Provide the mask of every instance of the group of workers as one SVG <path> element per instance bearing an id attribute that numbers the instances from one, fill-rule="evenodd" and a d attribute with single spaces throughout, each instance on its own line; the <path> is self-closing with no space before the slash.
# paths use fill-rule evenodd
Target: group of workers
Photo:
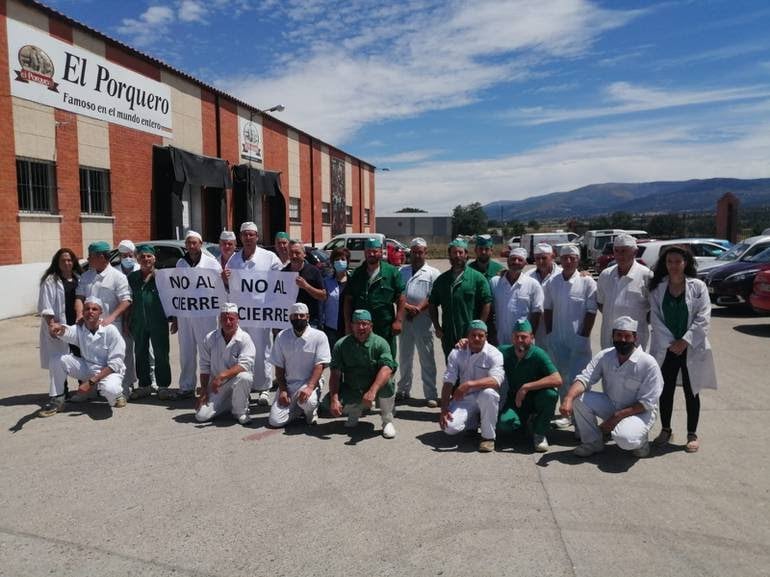
<path id="1" fill-rule="evenodd" d="M 154 246 L 120 243 L 121 265 L 110 267 L 108 243 L 89 245 L 89 270 L 82 275 L 74 253 L 65 248 L 58 251 L 40 284 L 41 363 L 50 373 L 50 399 L 39 415 L 51 416 L 65 408 L 68 375 L 80 383 L 72 402 L 85 402 L 100 393 L 115 409 L 156 392 L 161 400 L 196 398 L 195 417 L 202 422 L 228 412 L 242 424 L 250 422 L 249 408 L 252 392 L 261 406 L 271 404 L 269 426 L 281 427 L 298 418 L 315 425 L 322 403 L 333 417 L 347 416 L 345 427 L 355 427 L 365 412 L 379 405 L 384 438 L 395 438 L 396 404 L 411 402 L 414 356 L 417 350 L 425 405 L 438 411 L 439 426 L 449 435 L 480 432 L 479 451 L 493 452 L 498 433 L 505 436 L 520 430 L 530 437 L 535 451 L 548 451 L 548 431 L 573 427 L 580 443 L 573 452 L 582 458 L 603 450 L 607 436 L 639 457 L 648 456 L 651 445 L 664 445 L 672 440 L 671 416 L 675 388 L 681 374 L 687 406 L 687 452 L 698 451 L 699 390 L 717 387 L 709 340 L 710 304 L 705 285 L 695 277 L 695 260 L 687 248 L 675 246 L 663 253 L 654 272 L 635 261 L 636 239 L 623 233 L 614 240 L 615 265 L 603 270 L 597 281 L 579 269 L 580 248 L 570 243 L 555 248 L 545 243 L 534 247 L 535 268 L 525 272 L 528 254 L 522 247 L 511 250 L 506 267 L 492 259 L 493 240 L 486 234 L 475 238 L 475 260 L 469 262 L 468 242 L 458 238 L 448 245 L 449 270 L 443 273 L 427 264 L 427 242 L 421 238 L 412 239 L 410 263 L 397 269 L 382 259 L 383 246 L 377 237 L 365 241 L 365 261 L 348 276 L 346 252 L 333 253 L 333 285 L 305 260 L 304 245 L 281 232 L 276 238 L 277 254 L 259 247 L 257 225 L 248 221 L 240 227 L 241 250 L 236 251 L 235 232 L 222 231 L 219 259 L 203 252 L 201 235 L 190 230 L 185 237 L 186 254 L 176 266 L 216 269 L 226 290 L 232 269 L 297 271 L 298 297 L 289 312 L 291 326 L 277 333 L 267 328 L 239 327 L 238 306 L 226 301 L 217 317 L 170 318 L 165 315 L 155 280 Z M 181 369 L 178 389 L 170 389 L 169 334 L 178 333 Z M 439 393 L 433 338 L 439 337 L 447 365 Z M 601 312 L 601 351 L 592 357 L 590 338 L 597 312 Z M 648 435 L 660 412 L 662 431 L 651 444 Z M 328 397 L 322 401 L 323 372 L 329 367 Z"/>

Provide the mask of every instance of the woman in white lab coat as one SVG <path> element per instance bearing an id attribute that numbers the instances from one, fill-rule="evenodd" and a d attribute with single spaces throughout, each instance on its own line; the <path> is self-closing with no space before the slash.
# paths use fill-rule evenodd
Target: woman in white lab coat
<path id="1" fill-rule="evenodd" d="M 651 323 L 653 332 L 650 351 L 660 365 L 664 381 L 664 388 L 659 401 L 662 429 L 652 444 L 659 446 L 667 444 L 672 438 L 671 418 L 677 381 L 680 372 L 685 397 L 687 414 L 687 442 L 684 449 L 688 452 L 695 452 L 700 448 L 697 430 L 700 408 L 699 392 L 703 389 L 715 389 L 717 385 L 712 351 L 708 338 L 710 323 L 711 303 L 706 285 L 696 277 L 696 267 L 693 255 L 686 247 L 671 246 L 661 256 L 656 264 L 653 277 L 650 282 Z"/>

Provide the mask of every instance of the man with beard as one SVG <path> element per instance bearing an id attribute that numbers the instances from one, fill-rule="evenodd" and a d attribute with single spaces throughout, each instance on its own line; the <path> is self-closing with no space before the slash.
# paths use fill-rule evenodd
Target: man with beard
<path id="1" fill-rule="evenodd" d="M 475 236 L 475 249 L 476 259 L 468 264 L 469 267 L 479 272 L 490 280 L 499 274 L 504 268 L 501 264 L 491 258 L 493 254 L 493 240 L 489 234 Z"/>
<path id="2" fill-rule="evenodd" d="M 527 251 L 523 248 L 517 248 L 512 250 L 508 258 L 508 270 L 504 275 L 493 278 L 490 282 L 494 302 L 495 316 L 497 332 L 497 342 L 501 344 L 509 343 L 515 323 L 520 320 L 529 320 L 533 329 L 533 333 L 536 332 L 542 316 L 544 298 L 542 289 L 538 281 L 527 275 L 521 273 L 526 265 Z"/>
<path id="3" fill-rule="evenodd" d="M 535 268 L 525 273 L 534 279 L 539 283 L 545 294 L 548 285 L 554 277 L 561 272 L 561 268 L 554 260 L 554 249 L 550 244 L 544 243 L 538 243 L 535 247 L 533 253 L 534 254 Z M 548 347 L 546 330 L 544 322 L 540 322 L 535 333 L 535 341 L 538 346 L 550 354 L 551 352 Z"/>
<path id="4" fill-rule="evenodd" d="M 561 376 L 545 351 L 534 344 L 534 337 L 529 320 L 520 320 L 515 323 L 512 336 L 513 345 L 504 345 L 499 347 L 504 361 L 504 369 L 508 385 L 507 397 L 499 418 L 498 429 L 501 433 L 511 433 L 532 419 L 533 447 L 536 452 L 548 452 L 549 446 L 546 436 L 558 399 L 557 389 L 562 383 Z"/>
<path id="5" fill-rule="evenodd" d="M 274 243 L 276 253 L 283 266 L 288 265 L 290 260 L 290 254 L 289 250 L 290 246 L 290 236 L 285 232 L 282 231 L 275 234 Z"/>
<path id="6" fill-rule="evenodd" d="M 565 418 L 573 415 L 582 443 L 574 451 L 575 456 L 586 457 L 604 450 L 603 433 L 609 433 L 620 449 L 631 450 L 636 457 L 646 457 L 649 453 L 648 433 L 655 421 L 659 398 L 663 388 L 663 378 L 659 367 L 654 358 L 637 346 L 637 321 L 627 316 L 616 318 L 612 326 L 613 347 L 603 350 L 595 356 L 573 383 L 561 404 L 560 411 Z M 602 393 L 591 389 L 600 379 L 602 383 Z M 602 425 L 597 425 L 597 416 L 603 420 Z"/>
<path id="7" fill-rule="evenodd" d="M 396 356 L 396 335 L 401 334 L 405 300 L 404 293 L 405 285 L 397 268 L 382 260 L 382 241 L 377 238 L 370 238 L 365 241 L 365 261 L 351 274 L 344 299 L 344 311 L 347 335 L 352 332 L 352 311 L 360 309 L 369 311 L 373 320 L 373 332 L 388 341 L 394 360 Z"/>
<path id="8" fill-rule="evenodd" d="M 305 304 L 309 311 L 310 325 L 316 329 L 319 324 L 319 302 L 326 301 L 327 295 L 322 276 L 318 268 L 305 261 L 305 249 L 303 243 L 292 239 L 289 243 L 289 263 L 284 267 L 283 271 L 299 273 L 295 279 L 298 289 L 297 301 Z"/>
<path id="9" fill-rule="evenodd" d="M 486 323 L 490 311 L 491 301 L 490 284 L 482 274 L 467 266 L 467 244 L 464 240 L 456 239 L 448 245 L 448 256 L 451 268 L 437 277 L 433 285 L 429 299 L 430 315 L 436 335 L 441 341 L 444 354 L 446 359 L 459 339 L 465 336 L 472 320 L 477 319 Z M 439 322 L 439 306 L 441 310 L 441 322 Z"/>

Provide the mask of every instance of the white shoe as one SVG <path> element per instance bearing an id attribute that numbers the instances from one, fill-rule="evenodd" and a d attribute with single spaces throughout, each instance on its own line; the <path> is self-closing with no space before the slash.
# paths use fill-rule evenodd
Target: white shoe
<path id="1" fill-rule="evenodd" d="M 571 420 L 565 417 L 563 418 L 559 418 L 552 421 L 552 426 L 557 429 L 563 430 L 569 428 L 572 424 Z"/>
<path id="2" fill-rule="evenodd" d="M 115 408 L 123 408 L 126 406 L 127 402 L 125 396 L 121 395 L 117 397 L 113 406 Z"/>
<path id="3" fill-rule="evenodd" d="M 573 450 L 573 454 L 579 457 L 587 457 L 592 455 L 596 453 L 602 452 L 604 448 L 603 441 L 595 444 L 591 443 L 584 443 L 580 445 Z"/>
<path id="4" fill-rule="evenodd" d="M 650 452 L 650 445 L 649 441 L 645 441 L 643 445 L 636 449 L 632 450 L 633 455 L 639 458 L 645 458 L 649 456 Z"/>
<path id="5" fill-rule="evenodd" d="M 259 406 L 267 406 L 270 404 L 270 400 L 269 391 L 265 390 L 257 393 L 256 401 Z"/>
<path id="6" fill-rule="evenodd" d="M 346 422 L 344 426 L 347 428 L 353 428 L 357 426 L 359 422 L 359 416 L 357 415 L 349 415 Z"/>
<path id="7" fill-rule="evenodd" d="M 318 412 L 317 408 L 313 411 L 312 415 L 308 416 L 306 413 L 305 417 L 306 423 L 309 425 L 316 425 L 317 423 L 317 418 Z"/>
<path id="8" fill-rule="evenodd" d="M 240 425 L 246 425 L 250 423 L 251 419 L 249 413 L 244 413 L 246 414 L 240 415 L 237 419 Z"/>
<path id="9" fill-rule="evenodd" d="M 384 438 L 389 439 L 395 438 L 396 434 L 396 430 L 394 425 L 390 422 L 386 423 L 383 428 L 382 434 Z"/>
<path id="10" fill-rule="evenodd" d="M 534 435 L 533 442 L 535 452 L 544 453 L 549 450 L 549 443 L 544 435 Z"/>

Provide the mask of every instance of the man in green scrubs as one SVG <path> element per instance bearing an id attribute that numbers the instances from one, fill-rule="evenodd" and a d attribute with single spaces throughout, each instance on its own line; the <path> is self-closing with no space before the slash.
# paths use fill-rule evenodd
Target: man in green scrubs
<path id="1" fill-rule="evenodd" d="M 347 334 L 352 333 L 352 311 L 360 309 L 369 311 L 372 317 L 374 333 L 385 339 L 390 346 L 392 357 L 396 359 L 396 335 L 401 333 L 405 301 L 405 285 L 398 268 L 382 260 L 382 242 L 378 237 L 365 240 L 365 260 L 353 273 L 348 282 L 343 306 Z"/>
<path id="2" fill-rule="evenodd" d="M 443 351 L 446 359 L 458 340 L 466 335 L 470 322 L 475 319 L 486 322 L 489 314 L 492 299 L 488 280 L 479 272 L 467 266 L 467 243 L 459 238 L 449 243 L 448 252 L 451 268 L 437 277 L 432 289 L 429 300 L 431 317 L 436 334 L 441 339 Z M 439 306 L 441 310 L 441 322 L 439 323 Z"/>
<path id="3" fill-rule="evenodd" d="M 513 336 L 513 345 L 504 345 L 499 347 L 504 359 L 504 369 L 508 385 L 508 393 L 499 417 L 497 431 L 502 434 L 512 433 L 532 418 L 533 443 L 535 452 L 547 452 L 549 448 L 545 435 L 549 428 L 558 399 L 558 388 L 563 382 L 557 369 L 545 351 L 533 344 L 534 338 L 531 323 L 527 320 L 520 320 L 514 325 Z"/>
<path id="4" fill-rule="evenodd" d="M 335 345 L 332 354 L 329 390 L 331 415 L 336 418 L 344 414 L 348 416 L 345 427 L 352 428 L 356 426 L 364 409 L 372 408 L 376 397 L 379 401 L 383 428 L 382 433 L 385 438 L 395 438 L 396 432 L 393 422 L 395 403 L 395 384 L 393 379 L 397 366 L 387 341 L 373 332 L 372 316 L 369 311 L 359 309 L 352 313 L 352 333 L 339 340 Z"/>
<path id="5" fill-rule="evenodd" d="M 500 271 L 504 270 L 504 266 L 492 259 L 494 246 L 493 241 L 490 235 L 486 234 L 482 235 L 476 235 L 475 240 L 475 249 L 476 259 L 467 266 L 481 273 L 489 280 L 499 275 Z"/>

